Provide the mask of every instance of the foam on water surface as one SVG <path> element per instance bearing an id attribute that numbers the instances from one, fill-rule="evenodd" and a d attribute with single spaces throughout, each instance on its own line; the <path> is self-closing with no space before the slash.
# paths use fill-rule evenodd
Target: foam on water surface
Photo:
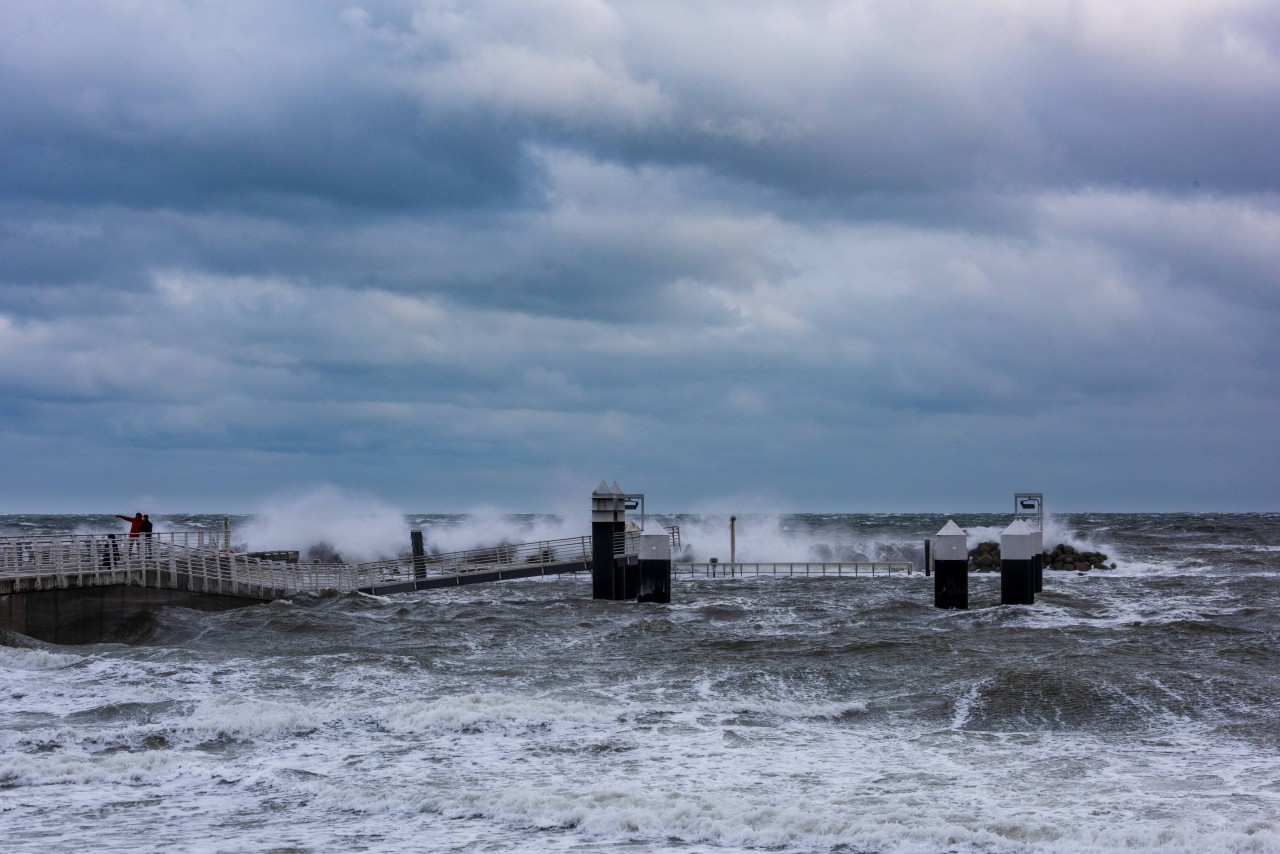
<path id="1" fill-rule="evenodd" d="M 1234 560 L 1264 554 L 1233 524 L 1227 532 L 1250 550 L 1153 548 L 1110 518 L 1097 540 L 1143 556 L 1157 571 L 1050 575 L 1036 606 L 998 608 L 998 575 L 971 576 L 971 612 L 942 612 L 931 608 L 932 578 L 679 580 L 672 607 L 591 601 L 588 578 L 566 578 L 371 598 L 308 599 L 218 614 L 162 611 L 142 642 L 62 649 L 42 645 L 0 646 L 0 808 L 10 829 L 5 850 L 295 850 L 818 852 L 1280 852 L 1280 672 L 1275 655 L 1280 574 L 1275 566 L 1233 574 Z M 804 542 L 904 550 L 937 519 L 806 519 Z"/>

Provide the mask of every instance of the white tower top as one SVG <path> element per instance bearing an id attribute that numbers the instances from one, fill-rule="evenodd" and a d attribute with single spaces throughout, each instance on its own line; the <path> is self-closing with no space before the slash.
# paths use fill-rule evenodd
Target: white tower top
<path id="1" fill-rule="evenodd" d="M 1016 518 L 1001 534 L 1001 560 L 1031 560 L 1034 550 L 1032 531 L 1025 521 Z"/>
<path id="2" fill-rule="evenodd" d="M 936 534 L 936 544 L 933 556 L 935 560 L 967 560 L 968 556 L 967 547 L 967 534 L 953 520 L 949 520 L 946 525 Z"/>

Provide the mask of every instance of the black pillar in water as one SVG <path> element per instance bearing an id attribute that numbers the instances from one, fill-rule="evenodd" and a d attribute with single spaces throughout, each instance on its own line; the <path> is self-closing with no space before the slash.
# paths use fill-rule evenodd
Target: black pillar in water
<path id="1" fill-rule="evenodd" d="M 613 535 L 614 527 L 612 523 L 592 523 L 592 563 L 593 599 L 614 599 L 614 561 Z"/>
<path id="2" fill-rule="evenodd" d="M 935 607 L 945 609 L 968 610 L 968 560 L 934 560 L 934 579 Z"/>
<path id="3" fill-rule="evenodd" d="M 420 580 L 426 578 L 426 573 L 425 550 L 422 530 L 411 530 L 411 546 L 413 559 L 414 577 Z"/>
<path id="4" fill-rule="evenodd" d="M 924 539 L 924 557 L 923 561 L 924 565 L 924 573 L 926 577 L 929 577 L 931 573 L 932 561 L 931 551 L 932 545 L 932 541 L 929 539 Z"/>
<path id="5" fill-rule="evenodd" d="M 1034 578 L 1031 560 L 1011 560 L 1001 559 L 1001 604 L 1034 604 Z"/>
<path id="6" fill-rule="evenodd" d="M 637 559 L 633 556 L 628 556 L 619 560 L 618 565 L 622 578 L 622 594 L 617 598 L 624 599 L 638 599 L 641 581 L 641 568 Z"/>
<path id="7" fill-rule="evenodd" d="M 612 489 L 606 482 L 602 481 L 592 495 L 592 581 L 593 599 L 619 599 L 623 590 L 623 581 L 616 567 L 615 552 L 615 532 L 625 530 L 625 500 Z"/>
<path id="8" fill-rule="evenodd" d="M 663 531 L 659 534 L 645 534 L 640 538 L 637 600 L 641 602 L 670 603 L 671 556 L 670 537 Z"/>
<path id="9" fill-rule="evenodd" d="M 1035 580 L 1033 565 L 1032 532 L 1022 520 L 1015 520 L 1001 535 L 1001 604 L 1034 604 Z"/>
<path id="10" fill-rule="evenodd" d="M 617 522 L 614 528 L 614 538 L 615 548 L 618 553 L 615 557 L 614 568 L 614 600 L 635 599 L 638 594 L 639 579 L 638 575 L 639 571 L 634 556 L 626 555 L 625 540 L 626 526 L 625 522 Z"/>
<path id="11" fill-rule="evenodd" d="M 937 544 L 933 554 L 933 564 L 935 608 L 967 610 L 968 606 L 968 568 L 967 535 L 951 520 L 936 534 Z"/>
<path id="12" fill-rule="evenodd" d="M 1033 578 L 1034 592 L 1039 593 L 1043 591 L 1043 579 L 1044 553 L 1039 552 L 1033 555 Z"/>

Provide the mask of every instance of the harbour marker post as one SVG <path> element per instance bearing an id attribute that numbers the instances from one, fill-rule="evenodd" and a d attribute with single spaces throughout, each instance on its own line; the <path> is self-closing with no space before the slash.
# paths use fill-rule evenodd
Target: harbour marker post
<path id="1" fill-rule="evenodd" d="M 1044 493 L 1019 492 L 1014 494 L 1014 518 L 1023 520 L 1028 526 L 1032 534 L 1033 587 L 1036 594 L 1043 591 L 1043 569 L 1044 557 L 1043 540 L 1044 518 Z"/>
<path id="2" fill-rule="evenodd" d="M 1033 539 L 1031 528 L 1022 519 L 1015 519 L 1001 535 L 1001 604 L 1034 604 Z"/>
<path id="3" fill-rule="evenodd" d="M 936 545 L 933 552 L 935 608 L 968 610 L 968 568 L 967 535 L 954 521 L 950 520 L 936 535 Z"/>
<path id="4" fill-rule="evenodd" d="M 639 582 L 637 602 L 670 603 L 671 559 L 671 545 L 670 536 L 659 526 L 660 533 L 642 534 L 639 539 Z"/>

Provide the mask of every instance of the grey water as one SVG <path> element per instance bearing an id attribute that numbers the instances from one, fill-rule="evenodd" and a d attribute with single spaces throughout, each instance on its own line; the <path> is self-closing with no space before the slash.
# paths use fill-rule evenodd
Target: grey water
<path id="1" fill-rule="evenodd" d="M 589 578 L 570 576 L 374 598 L 360 595 L 305 597 L 215 614 L 164 608 L 122 627 L 113 643 L 57 647 L 10 634 L 0 640 L 0 842 L 5 851 L 312 851 L 923 852 L 1280 851 L 1280 514 L 1070 514 L 1052 517 L 1045 538 L 1107 552 L 1117 569 L 1047 574 L 1036 605 L 999 607 L 998 575 L 973 574 L 968 612 L 934 610 L 930 577 L 677 579 L 671 606 L 592 601 Z M 738 518 L 738 560 L 913 559 L 946 516 L 825 514 Z M 535 517 L 412 516 L 399 521 L 445 547 L 584 526 Z M 688 559 L 729 558 L 727 516 L 661 517 L 680 526 Z M 0 534 L 120 529 L 113 517 L 0 517 Z M 960 514 L 972 544 L 997 537 L 1008 517 Z M 169 517 L 168 529 L 221 527 L 222 516 Z M 236 544 L 256 520 L 236 516 L 231 523 Z"/>

